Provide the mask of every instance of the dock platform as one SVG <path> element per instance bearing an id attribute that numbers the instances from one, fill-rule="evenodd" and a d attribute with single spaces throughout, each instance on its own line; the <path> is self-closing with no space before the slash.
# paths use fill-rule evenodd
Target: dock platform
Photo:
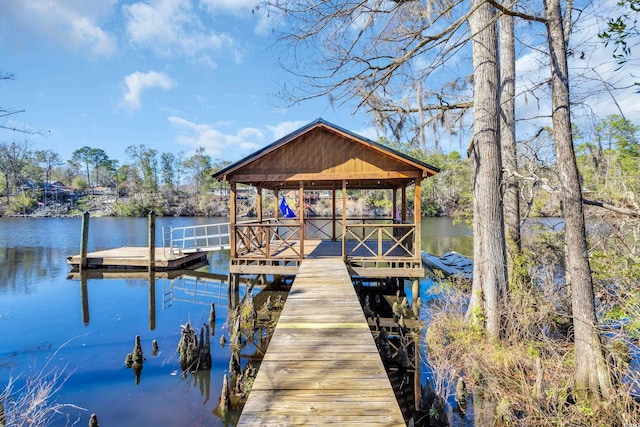
<path id="1" fill-rule="evenodd" d="M 405 422 L 344 262 L 340 257 L 304 259 L 300 267 L 240 418 L 237 426 L 264 426 L 299 425 L 316 426 L 335 425 L 346 426 L 365 425 L 406 426 Z"/>
<path id="2" fill-rule="evenodd" d="M 149 264 L 149 247 L 121 247 L 119 248 L 90 252 L 87 255 L 87 268 L 94 269 L 121 268 L 126 269 L 147 268 Z M 155 269 L 160 271 L 165 270 L 175 270 L 180 269 L 192 264 L 207 261 L 207 252 L 202 251 L 184 254 L 175 254 L 164 248 L 155 248 Z M 75 269 L 79 268 L 81 260 L 81 255 L 67 256 L 67 263 Z"/>

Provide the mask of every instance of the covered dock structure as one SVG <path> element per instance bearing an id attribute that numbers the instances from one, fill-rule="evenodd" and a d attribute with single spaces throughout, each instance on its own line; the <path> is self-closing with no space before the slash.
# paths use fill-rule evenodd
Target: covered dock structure
<path id="1" fill-rule="evenodd" d="M 438 173 L 436 168 L 322 120 L 318 119 L 220 171 L 213 176 L 230 184 L 230 251 L 229 272 L 234 283 L 244 274 L 295 276 L 289 295 L 237 425 L 325 425 L 332 422 L 347 425 L 405 425 L 405 421 L 382 362 L 353 284 L 353 277 L 409 279 L 413 281 L 413 296 L 419 295 L 419 279 L 425 275 L 421 259 L 420 198 L 422 180 Z M 347 202 L 352 190 L 385 190 L 391 193 L 391 208 L 384 211 L 386 215 L 348 216 Z M 247 220 L 238 216 L 239 186 L 252 186 L 256 192 L 255 219 Z M 321 192 L 330 206 L 328 217 L 314 216 L 307 205 Z M 264 200 L 271 196 L 273 216 L 266 217 Z M 414 381 L 419 386 L 419 370 L 416 365 Z M 289 206 L 282 201 L 285 195 L 294 202 Z"/>
<path id="2" fill-rule="evenodd" d="M 230 258 L 229 273 L 233 275 L 263 274 L 284 275 L 296 275 L 303 260 L 308 257 L 341 257 L 351 276 L 378 278 L 391 277 L 417 279 L 425 275 L 421 259 L 421 181 L 440 172 L 434 167 L 321 119 L 317 119 L 249 156 L 217 172 L 213 178 L 230 183 Z M 347 202 L 350 190 L 387 190 L 391 191 L 392 211 L 385 216 L 348 217 Z M 257 193 L 254 219 L 239 218 L 237 211 L 239 186 L 255 187 Z M 326 217 L 310 216 L 305 202 L 319 192 L 329 196 L 331 203 L 331 215 Z M 285 194 L 295 194 L 294 201 L 290 208 L 295 214 L 294 218 L 285 218 L 278 208 Z M 273 217 L 265 217 L 264 201 L 266 197 L 272 197 Z"/>

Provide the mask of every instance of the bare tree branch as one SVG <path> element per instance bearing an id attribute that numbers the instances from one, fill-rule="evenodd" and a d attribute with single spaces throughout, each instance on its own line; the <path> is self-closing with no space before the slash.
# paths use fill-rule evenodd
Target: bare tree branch
<path id="1" fill-rule="evenodd" d="M 506 7 L 502 4 L 494 0 L 485 0 L 503 14 L 519 18 L 526 20 L 531 21 L 542 23 L 545 23 L 546 21 L 544 18 L 516 11 L 512 9 Z"/>
<path id="2" fill-rule="evenodd" d="M 605 202 L 598 201 L 594 201 L 583 198 L 583 203 L 587 205 L 596 206 L 604 208 L 611 211 L 632 217 L 636 218 L 640 218 L 640 212 L 629 209 L 616 206 L 610 204 Z"/>

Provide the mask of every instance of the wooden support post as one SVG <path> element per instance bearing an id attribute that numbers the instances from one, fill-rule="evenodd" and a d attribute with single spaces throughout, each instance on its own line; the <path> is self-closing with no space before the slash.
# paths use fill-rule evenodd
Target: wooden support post
<path id="1" fill-rule="evenodd" d="M 421 364 L 422 360 L 420 356 L 419 357 L 421 346 L 421 334 L 417 333 L 419 334 L 415 334 L 414 343 L 414 363 L 415 367 L 414 372 L 414 407 L 416 411 L 420 411 L 420 402 L 422 395 L 421 372 Z"/>
<path id="2" fill-rule="evenodd" d="M 279 189 L 276 187 L 274 190 L 274 217 L 276 220 L 277 222 L 279 215 Z"/>
<path id="3" fill-rule="evenodd" d="M 236 183 L 231 181 L 230 186 L 230 199 L 229 203 L 230 207 L 230 257 L 232 261 L 235 258 L 237 253 L 236 248 L 236 187 Z"/>
<path id="4" fill-rule="evenodd" d="M 418 278 L 413 278 L 412 281 L 412 307 L 417 305 L 418 298 L 420 297 L 420 290 L 421 292 L 420 285 L 420 279 Z"/>
<path id="5" fill-rule="evenodd" d="M 148 215 L 148 240 L 149 258 L 148 271 L 152 272 L 155 271 L 155 215 L 154 211 L 150 211 Z"/>
<path id="6" fill-rule="evenodd" d="M 336 186 L 334 181 L 332 184 L 332 241 L 334 241 L 337 239 L 336 232 Z"/>
<path id="7" fill-rule="evenodd" d="M 392 190 L 392 213 L 391 215 L 394 220 L 394 224 L 395 222 L 395 220 L 398 219 L 396 214 L 397 208 L 397 188 L 394 187 Z"/>
<path id="8" fill-rule="evenodd" d="M 87 267 L 87 248 L 88 244 L 89 224 L 89 216 L 90 216 L 89 212 L 85 211 L 82 217 L 82 222 L 80 252 L 81 252 L 80 257 L 80 266 L 79 270 L 81 271 Z"/>
<path id="9" fill-rule="evenodd" d="M 407 213 L 406 192 L 406 188 L 404 185 L 401 189 L 401 219 L 404 223 L 406 220 Z"/>
<path id="10" fill-rule="evenodd" d="M 263 218 L 262 187 L 258 186 L 257 191 L 256 201 L 257 219 L 259 224 L 262 224 Z M 263 245 L 265 242 L 268 238 L 268 234 L 266 229 L 261 227 L 259 230 L 260 235 L 259 236 L 259 240 Z"/>
<path id="11" fill-rule="evenodd" d="M 302 261 L 304 258 L 304 242 L 306 234 L 305 230 L 304 213 L 304 182 L 299 180 L 299 210 L 300 232 L 300 260 Z"/>
<path id="12" fill-rule="evenodd" d="M 257 216 L 259 223 L 262 223 L 263 219 L 263 213 L 262 192 L 262 187 L 258 186 L 257 189 Z"/>
<path id="13" fill-rule="evenodd" d="M 227 284 L 228 282 L 227 291 L 227 295 L 228 299 L 227 300 L 229 305 L 229 309 L 230 311 L 233 307 L 231 306 L 232 302 L 232 284 L 233 274 L 229 272 L 227 276 Z"/>
<path id="14" fill-rule="evenodd" d="M 416 179 L 415 183 L 414 200 L 414 221 L 415 227 L 414 234 L 415 232 L 414 241 L 414 252 L 416 261 L 421 261 L 421 179 Z"/>
<path id="15" fill-rule="evenodd" d="M 347 199 L 346 195 L 347 181 L 343 179 L 342 184 L 342 256 L 344 261 L 346 261 L 346 249 L 347 227 Z"/>
<path id="16" fill-rule="evenodd" d="M 230 301 L 231 305 L 231 308 L 234 308 L 238 306 L 240 301 L 239 292 L 240 275 L 238 274 L 232 274 L 230 288 L 231 286 L 231 293 L 232 293 Z"/>

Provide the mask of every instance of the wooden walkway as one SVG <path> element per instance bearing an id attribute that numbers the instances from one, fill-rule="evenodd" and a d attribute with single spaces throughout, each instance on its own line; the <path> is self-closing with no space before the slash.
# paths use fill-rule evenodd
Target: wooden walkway
<path id="1" fill-rule="evenodd" d="M 345 265 L 341 258 L 310 258 L 303 261 L 293 284 L 274 333 L 237 426 L 280 426 L 303 425 L 314 426 L 335 425 L 348 426 L 365 425 L 406 426 L 405 422 Z"/>

